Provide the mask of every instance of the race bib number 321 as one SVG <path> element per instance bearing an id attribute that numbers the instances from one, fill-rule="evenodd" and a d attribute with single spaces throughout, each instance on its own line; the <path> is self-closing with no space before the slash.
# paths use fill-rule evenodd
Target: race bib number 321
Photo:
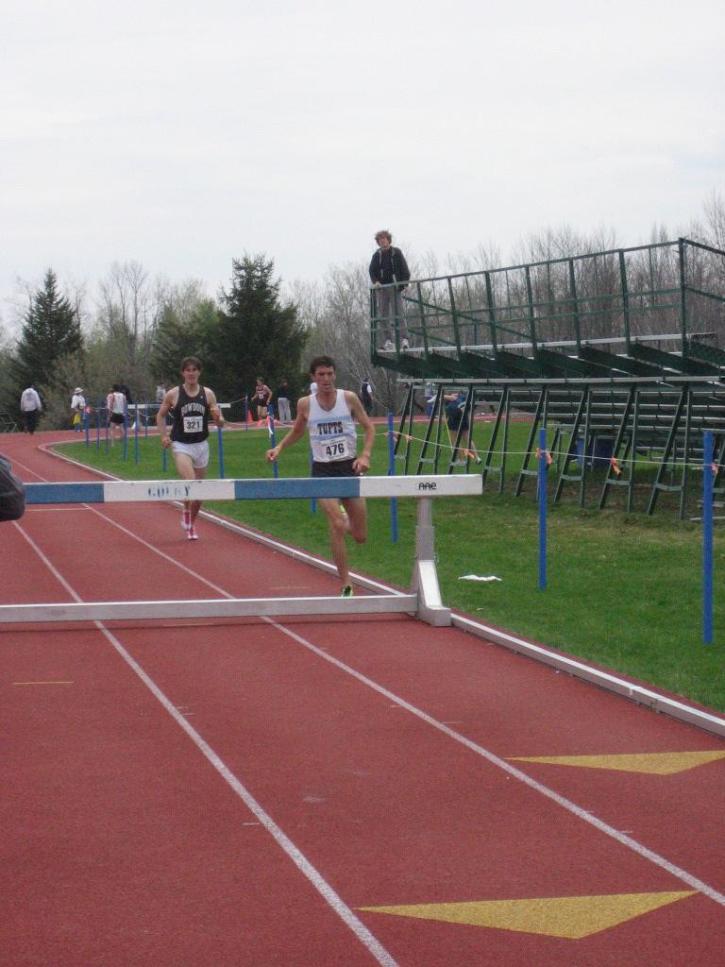
<path id="1" fill-rule="evenodd" d="M 203 428 L 203 416 L 183 416 L 183 429 L 184 433 L 190 434 L 202 432 Z"/>

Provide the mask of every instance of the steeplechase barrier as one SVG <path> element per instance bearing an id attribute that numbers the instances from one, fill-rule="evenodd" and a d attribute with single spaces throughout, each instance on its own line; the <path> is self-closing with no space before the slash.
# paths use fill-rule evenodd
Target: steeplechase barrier
<path id="1" fill-rule="evenodd" d="M 264 616 L 378 614 L 408 613 L 434 626 L 451 625 L 451 611 L 442 603 L 435 561 L 435 537 L 432 513 L 432 498 L 481 495 L 483 485 L 482 476 L 461 474 L 394 477 L 238 479 L 219 480 L 119 481 L 27 484 L 26 505 L 113 503 L 122 502 L 162 502 L 190 500 L 218 501 L 252 499 L 393 498 L 416 498 L 417 516 L 414 565 L 410 593 L 378 594 L 345 598 L 322 596 L 287 598 L 246 598 L 148 601 L 78 602 L 0 606 L 0 624 L 51 622 L 217 618 Z"/>

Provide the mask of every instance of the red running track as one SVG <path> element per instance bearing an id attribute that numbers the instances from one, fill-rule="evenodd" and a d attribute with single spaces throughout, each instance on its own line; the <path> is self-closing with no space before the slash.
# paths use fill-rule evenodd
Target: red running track
<path id="1" fill-rule="evenodd" d="M 724 858 L 721 816 L 725 746 L 717 737 L 658 715 L 457 630 L 432 628 L 404 616 L 323 621 L 313 619 L 101 625 L 15 627 L 2 631 L 0 722 L 3 792 L 0 808 L 0 965 L 436 965 L 714 965 L 722 963 Z M 336 593 L 334 578 L 205 521 L 198 544 L 185 542 L 175 509 L 165 505 L 30 508 L 20 523 L 2 525 L 2 602 L 242 596 Z M 0 444 L 25 479 L 79 480 L 92 476 L 43 453 L 41 434 L 5 436 Z M 521 761 L 521 757 L 627 755 L 692 765 L 666 775 L 601 768 Z"/>

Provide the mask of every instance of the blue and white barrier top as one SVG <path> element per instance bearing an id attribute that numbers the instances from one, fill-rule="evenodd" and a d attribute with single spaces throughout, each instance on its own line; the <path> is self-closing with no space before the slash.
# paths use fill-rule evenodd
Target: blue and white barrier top
<path id="1" fill-rule="evenodd" d="M 26 504 L 98 503 L 197 500 L 291 499 L 368 497 L 372 498 L 468 496 L 482 494 L 483 484 L 481 475 L 476 474 L 456 475 L 379 476 L 343 478 L 308 478 L 122 481 L 26 484 Z"/>

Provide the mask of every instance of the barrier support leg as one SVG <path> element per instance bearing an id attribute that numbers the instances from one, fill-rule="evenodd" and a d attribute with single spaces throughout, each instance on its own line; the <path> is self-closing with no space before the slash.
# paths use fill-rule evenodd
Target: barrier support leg
<path id="1" fill-rule="evenodd" d="M 411 582 L 413 591 L 417 593 L 418 600 L 417 615 L 419 619 L 437 627 L 451 626 L 451 611 L 442 602 L 435 562 L 434 529 L 432 521 L 432 502 L 430 498 L 422 498 L 418 501 L 416 535 L 416 558 Z"/>

